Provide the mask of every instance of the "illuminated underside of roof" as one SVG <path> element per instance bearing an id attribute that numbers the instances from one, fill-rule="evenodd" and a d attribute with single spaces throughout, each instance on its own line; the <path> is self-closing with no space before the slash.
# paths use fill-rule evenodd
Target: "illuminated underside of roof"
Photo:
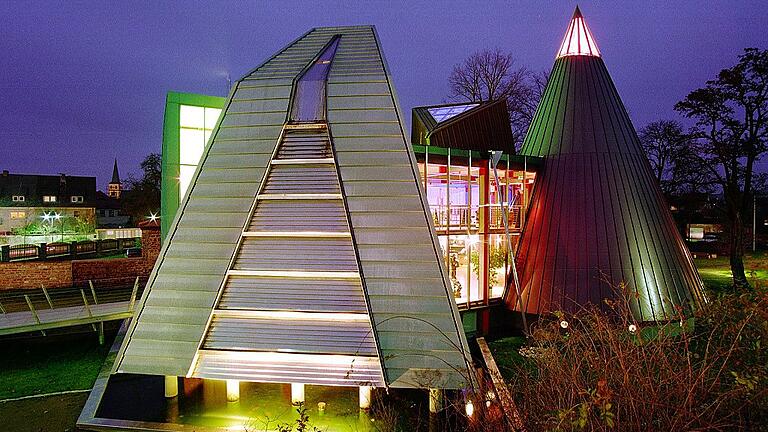
<path id="1" fill-rule="evenodd" d="M 558 58 L 566 56 L 595 56 L 600 57 L 600 52 L 588 27 L 578 7 L 576 9 L 569 25 L 557 56 Z"/>

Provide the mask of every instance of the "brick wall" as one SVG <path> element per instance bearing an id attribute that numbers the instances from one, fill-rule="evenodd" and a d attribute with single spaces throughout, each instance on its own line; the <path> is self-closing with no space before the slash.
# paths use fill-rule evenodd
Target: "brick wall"
<path id="1" fill-rule="evenodd" d="M 26 262 L 0 263 L 0 289 L 29 288 L 34 288 L 39 289 L 41 285 L 47 288 L 55 288 L 68 287 L 72 286 L 72 263 L 69 261 L 28 261 Z"/>
<path id="2" fill-rule="evenodd" d="M 32 261 L 8 263 L 0 263 L 0 289 L 24 289 L 28 288 L 39 289 L 41 285 L 47 288 L 59 288 L 87 284 L 87 280 L 91 280 L 98 286 L 126 286 L 132 284 L 137 276 L 145 280 L 151 272 L 160 250 L 160 232 L 156 229 L 142 229 L 142 257 L 130 258 L 99 259 L 66 261 Z"/>

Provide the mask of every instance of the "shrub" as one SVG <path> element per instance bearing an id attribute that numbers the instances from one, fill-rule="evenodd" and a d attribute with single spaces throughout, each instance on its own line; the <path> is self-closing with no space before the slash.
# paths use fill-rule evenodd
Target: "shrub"
<path id="1" fill-rule="evenodd" d="M 528 431 L 615 430 L 627 431 L 674 430 L 768 430 L 768 353 L 762 346 L 768 338 L 768 294 L 763 288 L 747 293 L 721 296 L 712 300 L 708 307 L 692 316 L 679 315 L 678 320 L 659 324 L 643 324 L 634 321 L 625 302 L 608 302 L 609 312 L 605 313 L 596 308 L 588 308 L 573 314 L 556 313 L 539 321 L 532 331 L 528 346 L 521 352 L 527 360 L 516 366 L 510 387 Z"/>

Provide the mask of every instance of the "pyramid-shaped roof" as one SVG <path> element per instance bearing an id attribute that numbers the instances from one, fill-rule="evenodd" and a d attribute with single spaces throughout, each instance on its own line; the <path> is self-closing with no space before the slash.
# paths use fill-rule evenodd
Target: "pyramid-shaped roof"
<path id="1" fill-rule="evenodd" d="M 611 287 L 623 282 L 639 295 L 630 302 L 634 315 L 640 320 L 658 320 L 672 318 L 676 307 L 694 308 L 705 301 L 701 281 L 688 251 L 676 227 L 630 120 L 602 59 L 594 53 L 585 55 L 564 55 L 557 58 L 544 93 L 521 149 L 521 154 L 544 157 L 544 171 L 539 173 L 517 255 L 523 309 L 532 314 L 559 309 L 575 310 L 587 303 L 601 305 L 603 299 L 617 294 Z M 575 27 L 587 30 L 579 10 L 573 17 L 582 24 L 569 24 L 568 35 Z M 510 307 L 520 310 L 512 288 L 506 301 Z"/>
<path id="2" fill-rule="evenodd" d="M 373 26 L 316 28 L 299 38 L 236 83 L 162 248 L 141 304 L 117 358 L 116 372 L 311 384 L 457 388 L 466 385 L 468 358 L 467 345 L 423 194 L 418 186 L 415 158 L 405 139 L 390 76 Z"/>

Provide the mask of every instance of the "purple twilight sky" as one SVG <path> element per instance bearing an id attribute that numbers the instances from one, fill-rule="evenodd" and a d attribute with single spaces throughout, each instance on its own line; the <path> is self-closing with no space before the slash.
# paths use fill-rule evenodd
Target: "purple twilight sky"
<path id="1" fill-rule="evenodd" d="M 549 70 L 576 3 L 543 1 L 445 2 L 394 1 L 378 2 L 283 1 L 215 2 L 22 2 L 0 1 L 0 168 L 20 173 L 95 175 L 101 190 L 110 178 L 113 157 L 118 157 L 122 176 L 138 172 L 138 164 L 148 152 L 160 152 L 165 93 L 170 90 L 225 96 L 228 73 L 234 80 L 313 26 L 375 24 L 378 30 L 406 119 L 414 106 L 443 102 L 448 92 L 447 78 L 454 65 L 476 50 L 497 47 L 515 54 L 518 62 L 535 70 Z M 580 2 L 582 11 L 637 129 L 658 118 L 678 118 L 671 106 L 723 68 L 732 65 L 744 47 L 768 48 L 768 1 L 685 2 L 667 1 Z"/>

